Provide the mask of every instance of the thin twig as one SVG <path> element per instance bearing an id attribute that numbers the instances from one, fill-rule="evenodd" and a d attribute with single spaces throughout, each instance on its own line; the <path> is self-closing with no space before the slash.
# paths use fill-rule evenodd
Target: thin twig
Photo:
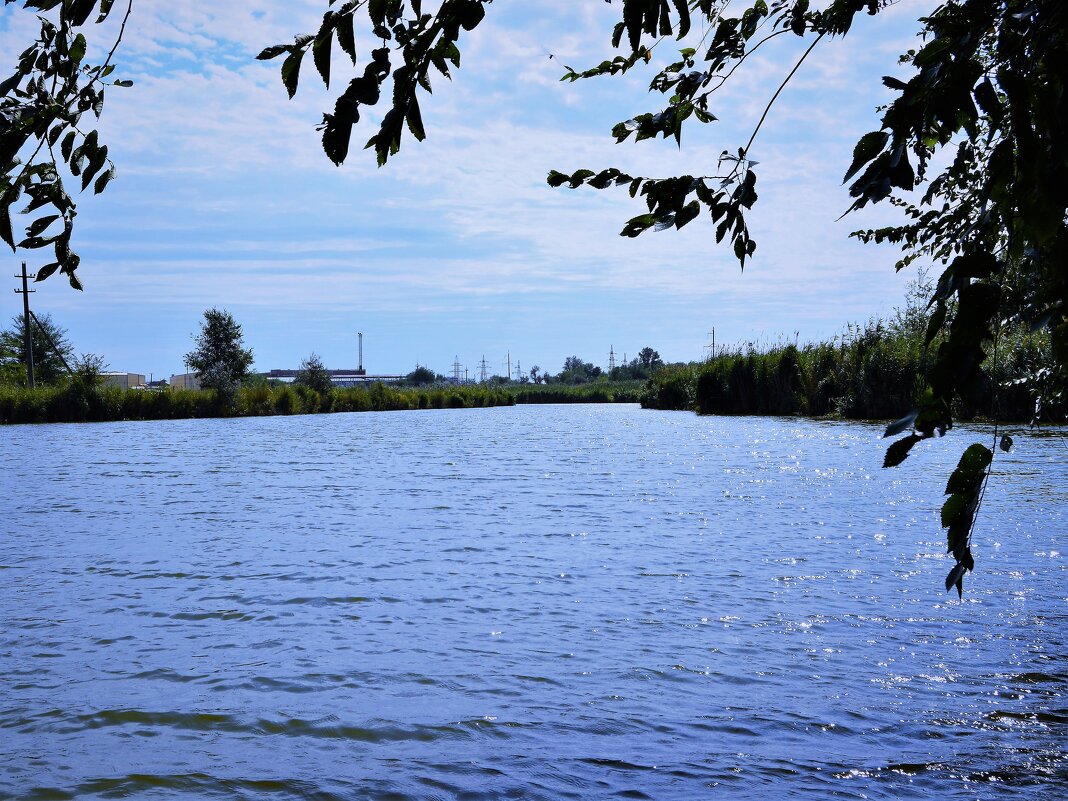
<path id="1" fill-rule="evenodd" d="M 986 493 L 992 471 L 994 459 L 998 450 L 999 417 L 996 410 L 998 382 L 994 379 L 991 400 L 990 412 L 994 420 L 993 441 L 991 451 L 991 463 L 987 469 L 974 512 L 972 526 L 969 530 L 967 544 L 970 549 L 975 522 Z M 1003 324 L 999 323 L 995 333 L 992 357 L 992 374 L 996 377 L 998 360 L 999 344 Z"/>
<path id="2" fill-rule="evenodd" d="M 97 79 L 109 65 L 112 58 L 122 40 L 127 22 L 131 14 L 132 10 L 133 0 L 129 0 L 127 9 L 121 24 L 120 29 L 114 44 L 109 52 L 107 57 L 97 72 Z"/>
<path id="3" fill-rule="evenodd" d="M 801 57 L 776 91 L 767 105 L 750 138 L 747 144 L 743 150 L 743 154 L 747 155 L 749 150 L 769 112 L 779 95 L 808 56 L 826 33 L 821 33 L 809 47 Z"/>

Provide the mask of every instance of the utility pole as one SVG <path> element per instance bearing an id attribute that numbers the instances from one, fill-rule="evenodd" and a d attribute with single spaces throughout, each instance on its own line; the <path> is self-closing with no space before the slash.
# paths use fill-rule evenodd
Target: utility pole
<path id="1" fill-rule="evenodd" d="M 458 360 L 458 356 L 454 356 L 455 359 L 453 365 L 453 375 L 454 381 L 458 386 L 460 383 L 460 378 L 461 366 Z"/>
<path id="2" fill-rule="evenodd" d="M 521 382 L 522 378 L 521 363 L 517 358 L 516 367 L 516 372 L 515 374 L 517 383 Z"/>
<path id="3" fill-rule="evenodd" d="M 709 361 L 714 360 L 716 355 L 715 340 L 715 327 L 713 326 L 711 331 L 709 334 L 711 338 L 711 346 L 705 346 L 710 348 L 710 354 Z"/>
<path id="4" fill-rule="evenodd" d="M 510 349 L 507 353 L 507 375 L 509 380 L 511 380 L 511 366 Z"/>
<path id="5" fill-rule="evenodd" d="M 610 346 L 609 363 L 609 375 L 610 379 L 616 368 L 616 362 L 614 350 L 614 346 Z"/>
<path id="6" fill-rule="evenodd" d="M 487 379 L 487 371 L 488 365 L 483 354 L 481 361 L 479 365 L 480 369 L 480 382 L 485 383 Z"/>
<path id="7" fill-rule="evenodd" d="M 24 313 L 23 317 L 24 327 L 24 345 L 27 369 L 28 387 L 32 389 L 35 385 L 34 362 L 33 358 L 31 324 L 31 314 L 29 306 L 29 294 L 36 291 L 28 288 L 28 280 L 31 278 L 36 279 L 36 274 L 28 275 L 26 263 L 22 262 L 21 275 L 14 276 L 22 279 L 22 290 L 15 289 L 16 294 L 23 294 Z"/>

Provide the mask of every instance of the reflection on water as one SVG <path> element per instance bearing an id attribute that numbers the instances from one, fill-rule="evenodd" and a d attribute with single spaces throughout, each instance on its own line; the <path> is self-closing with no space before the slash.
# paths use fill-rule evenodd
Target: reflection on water
<path id="1" fill-rule="evenodd" d="M 0 445 L 6 475 L 0 559 L 0 797 L 496 799 L 684 798 L 1054 798 L 1068 787 L 1068 657 L 1064 538 L 1068 497 L 1067 438 L 1014 432 L 1016 451 L 999 457 L 976 535 L 978 574 L 968 577 L 963 604 L 940 590 L 948 564 L 937 518 L 941 485 L 975 430 L 918 448 L 902 469 L 882 471 L 877 427 L 789 420 L 704 418 L 625 407 L 569 406 L 257 419 L 3 428 Z"/>

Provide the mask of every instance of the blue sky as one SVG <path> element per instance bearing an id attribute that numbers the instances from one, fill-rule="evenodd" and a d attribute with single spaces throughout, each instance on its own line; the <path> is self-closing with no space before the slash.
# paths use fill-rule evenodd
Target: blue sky
<path id="1" fill-rule="evenodd" d="M 613 346 L 619 358 L 649 344 L 668 361 L 700 359 L 714 325 L 718 343 L 831 338 L 848 322 L 888 313 L 901 302 L 911 275 L 895 275 L 896 251 L 850 241 L 848 231 L 894 221 L 893 209 L 880 207 L 836 221 L 849 202 L 841 180 L 857 137 L 878 127 L 876 106 L 890 99 L 879 77 L 903 72 L 895 57 L 915 44 L 916 19 L 933 4 L 904 0 L 873 19 L 862 15 L 846 39 L 821 43 L 782 96 L 754 146 L 760 198 L 749 223 L 759 249 L 742 274 L 727 248 L 715 246 L 712 223 L 703 217 L 680 232 L 649 233 L 634 241 L 617 236 L 626 219 L 644 210 L 623 191 L 552 190 L 544 183 L 547 171 L 615 166 L 637 175 L 708 174 L 722 149 L 741 146 L 803 44 L 793 36 L 780 37 L 734 75 L 712 108 L 721 121 L 685 131 L 682 150 L 662 140 L 614 145 L 612 124 L 659 106 L 646 89 L 653 67 L 624 78 L 559 83 L 563 63 L 582 69 L 612 55 L 609 38 L 620 7 L 597 0 L 496 0 L 482 26 L 462 40 L 463 65 L 450 84 L 441 77 L 422 106 L 429 137 L 422 145 L 409 138 L 398 157 L 379 170 L 370 151 L 354 150 L 340 169 L 322 155 L 315 126 L 349 78 L 348 61 L 335 54 L 333 93 L 324 89 L 308 59 L 296 99 L 287 101 L 276 63 L 253 60 L 260 48 L 318 28 L 326 0 L 257 0 L 224 4 L 136 0 L 115 75 L 135 80 L 134 88 L 110 90 L 100 128 L 119 175 L 100 197 L 83 196 L 76 235 L 85 293 L 76 293 L 58 276 L 36 286 L 33 305 L 67 328 L 77 351 L 102 355 L 113 369 L 164 376 L 179 371 L 206 307 L 226 307 L 242 325 L 258 369 L 293 367 L 314 351 L 331 367 L 355 366 L 357 330 L 365 334 L 365 365 L 371 373 L 408 372 L 419 362 L 445 374 L 456 356 L 473 374 L 482 356 L 499 373 L 505 358 L 557 372 L 570 354 L 604 365 Z M 19 6 L 0 8 L 0 52 L 19 53 L 34 34 L 34 17 Z M 6 293 L 5 321 L 21 311 L 19 296 Z M 364 142 L 374 130 L 368 125 L 354 133 L 354 144 Z M 5 257 L 13 275 L 23 254 Z"/>

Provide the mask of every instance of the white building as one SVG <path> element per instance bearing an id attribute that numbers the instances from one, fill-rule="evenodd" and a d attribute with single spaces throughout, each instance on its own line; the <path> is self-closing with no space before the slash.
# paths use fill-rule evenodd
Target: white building
<path id="1" fill-rule="evenodd" d="M 193 373 L 184 373 L 186 374 L 171 375 L 168 383 L 171 389 L 179 389 L 198 390 L 201 388 L 199 379 L 197 374 Z"/>
<path id="2" fill-rule="evenodd" d="M 145 386 L 145 375 L 141 374 L 118 372 L 109 372 L 102 375 L 102 382 L 104 386 L 115 387 L 126 390 L 131 389 L 143 389 Z"/>

